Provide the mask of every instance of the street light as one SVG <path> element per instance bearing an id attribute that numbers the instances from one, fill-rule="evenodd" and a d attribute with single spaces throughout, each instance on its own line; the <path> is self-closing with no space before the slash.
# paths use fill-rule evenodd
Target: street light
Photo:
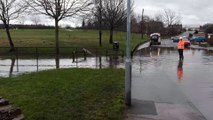
<path id="1" fill-rule="evenodd" d="M 126 62 L 125 67 L 125 102 L 127 106 L 131 106 L 131 60 L 130 45 L 131 29 L 131 10 L 130 12 L 131 6 L 131 1 L 129 0 L 127 0 L 127 34 L 126 49 L 126 57 L 125 64 Z"/>

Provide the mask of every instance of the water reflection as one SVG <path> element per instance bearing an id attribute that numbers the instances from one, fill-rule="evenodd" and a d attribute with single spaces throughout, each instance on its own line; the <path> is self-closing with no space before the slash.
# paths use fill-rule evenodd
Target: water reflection
<path id="1" fill-rule="evenodd" d="M 108 61 L 110 69 L 111 68 L 117 68 L 117 67 L 119 64 L 124 62 L 124 60 L 123 59 L 119 59 L 119 57 L 117 56 L 110 56 L 105 59 Z"/>
<path id="2" fill-rule="evenodd" d="M 213 79 L 212 81 L 213 76 L 212 72 L 213 64 L 213 51 L 192 49 L 186 50 L 184 52 L 185 57 L 183 62 L 178 60 L 178 53 L 176 48 L 160 48 L 160 51 L 156 48 L 147 48 L 136 52 L 133 60 L 132 89 L 132 98 L 139 100 L 148 100 L 153 101 L 157 103 L 171 103 L 178 104 L 191 105 L 196 106 L 192 109 L 196 108 L 209 120 L 213 120 L 213 114 L 209 111 L 213 111 L 213 99 L 212 95 L 213 87 Z M 177 83 L 181 82 L 181 84 Z"/>
<path id="3" fill-rule="evenodd" d="M 87 59 L 81 58 L 82 57 L 77 58 L 73 63 L 73 59 L 69 58 L 56 58 L 58 57 L 48 59 L 44 58 L 37 59 L 19 59 L 15 58 L 3 59 L 0 58 L 0 77 L 11 77 L 11 76 L 25 73 L 41 71 L 42 70 L 54 69 L 65 68 L 91 68 L 95 69 L 110 68 L 124 68 L 124 60 L 122 57 L 108 56 L 107 57 L 103 56 L 98 56 L 96 57 L 87 57 Z"/>
<path id="4" fill-rule="evenodd" d="M 15 58 L 12 58 L 11 60 L 11 64 L 10 68 L 9 77 L 11 77 L 13 72 L 13 70 L 15 63 Z"/>
<path id="5" fill-rule="evenodd" d="M 59 69 L 60 67 L 60 59 L 58 55 L 56 55 L 55 59 L 56 65 L 56 69 Z"/>
<path id="6" fill-rule="evenodd" d="M 147 48 L 141 49 L 135 52 L 134 55 L 134 56 L 147 57 L 153 57 L 158 56 L 158 57 L 162 55 L 163 54 L 168 54 L 166 55 L 172 54 L 177 51 L 175 48 L 170 48 L 172 47 L 168 48 L 164 48 L 154 47 L 149 47 Z"/>
<path id="7" fill-rule="evenodd" d="M 155 47 L 151 47 L 149 53 L 150 51 L 150 57 L 156 56 L 160 56 L 160 54 L 161 48 Z"/>
<path id="8" fill-rule="evenodd" d="M 0 76 L 8 77 L 10 76 L 28 72 L 33 72 L 50 69 L 63 68 L 92 68 L 96 69 L 109 68 L 124 68 L 124 58 L 116 56 L 97 56 L 95 57 L 87 57 L 86 59 L 83 57 L 79 57 L 74 60 L 70 58 L 57 58 L 57 57 L 49 59 L 42 58 L 28 59 L 20 59 L 14 58 L 4 59 L 0 59 Z M 178 68 L 177 66 L 177 62 L 178 54 L 177 49 L 173 48 L 166 48 L 152 47 L 148 47 L 150 48 L 146 48 L 136 51 L 133 58 L 133 71 L 139 72 L 141 74 L 146 74 L 146 71 L 152 72 L 159 68 L 160 69 L 172 69 L 172 71 L 174 71 L 175 78 L 177 78 L 177 76 L 180 81 L 183 79 L 183 75 L 181 75 L 183 72 L 183 67 L 180 67 L 184 64 L 180 61 L 178 63 Z M 207 67 L 213 66 L 213 56 L 212 58 L 213 52 L 209 51 L 201 50 L 192 49 L 194 50 L 190 50 L 184 51 L 184 54 L 186 54 L 186 59 L 183 61 L 190 65 L 197 64 L 208 65 Z M 187 66 L 190 67 L 194 67 L 192 66 Z"/>
<path id="9" fill-rule="evenodd" d="M 102 58 L 103 57 L 99 56 L 99 68 L 102 69 Z"/>
<path id="10" fill-rule="evenodd" d="M 179 60 L 179 62 L 177 68 L 177 75 L 179 82 L 181 82 L 183 78 L 183 60 Z"/>

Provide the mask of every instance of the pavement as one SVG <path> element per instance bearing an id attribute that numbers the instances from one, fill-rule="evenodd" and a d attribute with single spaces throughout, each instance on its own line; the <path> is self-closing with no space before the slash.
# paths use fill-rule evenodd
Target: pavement
<path id="1" fill-rule="evenodd" d="M 213 67 L 213 53 L 211 50 L 212 48 L 208 49 L 204 48 L 200 49 L 199 46 L 193 46 L 192 45 L 193 49 L 185 50 L 184 53 L 185 58 L 182 62 L 178 60 L 178 53 L 176 49 L 176 43 L 173 43 L 170 39 L 164 40 L 160 46 L 149 47 L 141 46 L 142 49 L 137 51 L 133 57 L 132 72 L 132 105 L 127 111 L 126 120 L 213 120 L 213 113 L 212 115 L 213 107 L 213 83 L 212 79 L 213 75 L 211 71 Z"/>
<path id="2" fill-rule="evenodd" d="M 156 111 L 157 109 L 157 114 L 155 115 L 146 114 L 142 113 L 134 114 L 136 113 L 130 113 L 126 119 L 127 120 L 205 120 L 205 118 L 199 113 L 198 113 L 189 107 L 179 104 L 160 103 L 159 103 L 155 103 Z"/>

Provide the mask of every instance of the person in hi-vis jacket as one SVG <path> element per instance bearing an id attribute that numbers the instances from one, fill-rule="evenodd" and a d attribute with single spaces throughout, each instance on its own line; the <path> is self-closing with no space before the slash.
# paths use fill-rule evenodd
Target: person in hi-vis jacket
<path id="1" fill-rule="evenodd" d="M 184 42 L 182 37 L 180 37 L 178 44 L 178 48 L 179 56 L 179 60 L 183 60 L 184 58 L 183 54 L 184 46 Z"/>

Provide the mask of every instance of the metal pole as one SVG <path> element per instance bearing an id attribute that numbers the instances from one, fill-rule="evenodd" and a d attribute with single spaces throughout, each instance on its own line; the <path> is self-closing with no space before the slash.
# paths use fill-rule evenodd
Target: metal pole
<path id="1" fill-rule="evenodd" d="M 142 13 L 141 26 L 141 42 L 142 44 L 143 35 L 144 30 L 143 32 L 143 26 L 144 22 L 143 24 L 144 18 L 144 9 L 142 9 Z"/>
<path id="2" fill-rule="evenodd" d="M 131 1 L 129 0 L 127 0 L 127 34 L 126 49 L 126 62 L 125 69 L 126 67 L 125 72 L 125 102 L 127 106 L 131 106 L 131 59 L 130 48 L 131 50 L 130 45 L 131 29 L 131 15 L 130 11 L 131 7 Z"/>

